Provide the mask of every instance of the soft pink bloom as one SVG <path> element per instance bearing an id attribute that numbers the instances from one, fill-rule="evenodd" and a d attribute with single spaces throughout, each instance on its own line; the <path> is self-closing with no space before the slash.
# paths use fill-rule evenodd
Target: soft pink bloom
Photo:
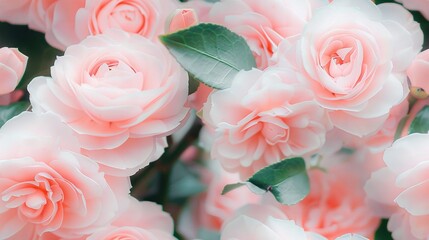
<path id="1" fill-rule="evenodd" d="M 290 0 L 272 0 L 268 1 L 254 0 L 222 0 L 214 4 L 211 8 L 207 16 L 202 16 L 202 19 L 218 24 L 222 25 L 245 38 L 255 57 L 258 68 L 263 69 L 270 65 L 269 60 L 282 39 L 294 36 L 300 34 L 305 25 L 311 17 L 314 6 L 311 2 L 323 2 L 317 1 L 304 0 L 300 1 Z"/>
<path id="2" fill-rule="evenodd" d="M 50 15 L 54 8 L 56 3 L 62 0 L 32 0 L 31 3 L 29 10 L 28 17 L 29 18 L 28 25 L 30 29 L 36 30 L 41 32 L 45 32 L 47 30 L 48 20 L 48 16 Z"/>
<path id="3" fill-rule="evenodd" d="M 168 33 L 175 32 L 192 26 L 198 24 L 198 17 L 196 12 L 192 9 L 176 9 L 169 17 L 166 23 L 166 29 Z"/>
<path id="4" fill-rule="evenodd" d="M 312 99 L 311 91 L 299 82 L 299 76 L 287 69 L 274 68 L 263 71 L 255 69 L 249 71 L 241 71 L 235 78 L 230 88 L 213 92 L 203 109 L 203 118 L 208 125 L 216 131 L 211 152 L 213 158 L 219 160 L 223 167 L 230 172 L 239 172 L 241 179 L 245 179 L 262 168 L 291 156 L 298 156 L 316 150 L 324 144 L 326 131 L 330 128 L 330 124 L 323 109 L 318 106 Z"/>
<path id="5" fill-rule="evenodd" d="M 48 42 L 55 47 L 62 49 L 79 42 L 89 35 L 103 34 L 110 29 L 120 29 L 127 32 L 138 34 L 153 40 L 157 39 L 158 35 L 164 33 L 165 22 L 168 16 L 177 6 L 178 2 L 174 0 L 75 0 L 71 1 L 67 0 L 58 0 L 48 18 L 49 26 L 46 37 Z"/>
<path id="6" fill-rule="evenodd" d="M 380 129 L 388 117 L 391 108 L 398 104 L 407 96 L 408 90 L 405 77 L 405 70 L 419 51 L 423 40 L 422 32 L 417 23 L 412 20 L 412 15 L 398 4 L 384 4 L 376 5 L 368 0 L 335 0 L 329 5 L 319 8 L 305 28 L 297 45 L 284 44 L 287 49 L 283 52 L 289 57 L 289 64 L 297 65 L 297 69 L 305 75 L 310 87 L 315 94 L 316 100 L 323 107 L 330 110 L 329 114 L 334 126 L 351 134 L 361 137 L 373 134 Z"/>
<path id="7" fill-rule="evenodd" d="M 242 187 L 234 190 L 224 195 L 220 195 L 225 185 L 235 183 L 240 181 L 238 174 L 226 173 L 218 164 L 214 166 L 211 166 L 209 170 L 203 171 L 201 173 L 203 180 L 207 185 L 207 191 L 192 199 L 189 205 L 190 207 L 183 212 L 179 224 L 179 231 L 187 236 L 187 238 L 191 239 L 196 237 L 198 230 L 204 229 L 216 232 L 220 231 L 221 227 L 225 220 L 232 217 L 237 209 L 248 204 L 260 202 L 261 197 L 253 193 L 246 187 Z M 213 165 L 217 163 L 218 162 L 214 162 Z"/>
<path id="8" fill-rule="evenodd" d="M 154 43 L 142 36 L 121 31 L 113 31 L 106 34 L 89 37 L 79 44 L 68 48 L 63 57 L 59 57 L 51 69 L 52 78 L 48 77 L 37 77 L 29 85 L 30 98 L 35 112 L 51 112 L 57 115 L 77 133 L 84 153 L 97 161 L 107 173 L 115 175 L 128 176 L 157 159 L 163 152 L 167 144 L 166 137 L 178 128 L 187 115 L 188 109 L 184 107 L 187 97 L 187 74 L 160 43 Z"/>
<path id="9" fill-rule="evenodd" d="M 4 47 L 0 49 L 0 95 L 7 94 L 13 92 L 21 79 L 25 71 L 27 63 L 28 58 L 17 49 L 15 48 L 10 48 Z"/>
<path id="10" fill-rule="evenodd" d="M 393 232 L 393 239 L 408 239 L 412 240 L 417 239 L 421 240 L 429 238 L 429 228 L 426 226 L 429 221 L 429 204 L 428 200 L 429 178 L 428 170 L 429 162 L 429 152 L 427 146 L 429 139 L 429 134 L 411 134 L 394 142 L 392 146 L 385 151 L 384 156 L 385 167 L 373 173 L 365 186 L 368 197 L 372 202 L 375 211 L 381 216 L 386 218 L 390 217 L 388 225 L 388 229 Z"/>
<path id="11" fill-rule="evenodd" d="M 12 24 L 27 24 L 28 22 L 28 14 L 30 6 L 32 0 L 18 0 L 14 1 L 6 0 L 0 0 L 0 21 L 4 21 L 8 22 Z"/>
<path id="12" fill-rule="evenodd" d="M 420 11 L 427 20 L 429 20 L 429 1 L 427 0 L 397 0 L 395 1 L 400 2 L 408 9 L 413 10 Z"/>
<path id="13" fill-rule="evenodd" d="M 222 227 L 221 236 L 221 240 L 234 240 L 238 239 L 255 240 L 267 239 L 274 240 L 326 240 L 325 238 L 317 234 L 306 232 L 292 220 L 288 220 L 286 216 L 278 209 L 268 205 L 249 205 L 238 210 L 235 217 L 227 221 Z"/>
<path id="14" fill-rule="evenodd" d="M 348 233 L 357 233 L 372 239 L 379 224 L 379 219 L 372 211 L 365 201 L 366 196 L 363 187 L 369 174 L 362 165 L 365 155 L 360 152 L 350 153 L 340 153 L 330 156 L 324 156 L 321 160 L 321 166 L 325 171 L 315 168 L 309 170 L 310 183 L 311 189 L 309 195 L 303 200 L 296 205 L 286 206 L 279 206 L 290 219 L 294 219 L 297 225 L 301 226 L 305 231 L 309 231 L 317 233 L 329 239 L 333 239 Z"/>
<path id="15" fill-rule="evenodd" d="M 102 239 L 106 240 L 123 239 L 129 239 L 140 240 L 144 239 L 151 240 L 171 240 L 176 239 L 173 235 L 173 220 L 169 214 L 163 211 L 161 206 L 151 202 L 140 202 L 134 198 L 130 197 L 128 208 L 117 217 L 110 225 L 100 229 L 95 233 L 89 236 L 86 240 L 98 240 Z"/>
<path id="16" fill-rule="evenodd" d="M 426 98 L 428 93 L 429 95 L 429 78 L 428 80 L 429 72 L 429 49 L 420 53 L 413 61 L 409 67 L 407 71 L 407 74 L 409 78 L 412 89 L 413 91 L 414 89 L 412 88 L 421 88 L 426 92 L 425 96 Z M 429 4 L 428 7 L 429 9 Z"/>
<path id="17" fill-rule="evenodd" d="M 79 142 L 71 129 L 54 116 L 49 114 L 38 115 L 34 113 L 24 112 L 6 123 L 0 130 L 0 223 L 1 227 L 0 234 L 0 239 L 31 239 L 31 235 L 47 233 L 63 238 L 78 238 L 83 235 L 92 233 L 112 220 L 118 210 L 118 204 L 114 189 L 112 189 L 96 163 L 90 159 L 80 154 Z M 113 185 L 118 186 L 121 179 L 112 179 Z M 124 183 L 125 190 L 119 192 L 127 192 L 129 185 Z"/>

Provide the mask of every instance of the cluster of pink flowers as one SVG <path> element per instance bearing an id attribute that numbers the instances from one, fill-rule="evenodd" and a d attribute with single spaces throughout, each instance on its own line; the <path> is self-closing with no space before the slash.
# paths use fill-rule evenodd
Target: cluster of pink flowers
<path id="1" fill-rule="evenodd" d="M 0 21 L 28 25 L 30 29 L 44 33 L 47 43 L 64 52 L 50 68 L 50 76 L 37 76 L 27 86 L 31 108 L 6 122 L 0 129 L 0 239 L 62 239 L 66 240 L 131 239 L 175 239 L 173 228 L 189 239 L 200 237 L 201 230 L 219 233 L 221 240 L 298 239 L 314 239 L 361 240 L 373 238 L 382 218 L 389 218 L 388 227 L 395 240 L 421 240 L 429 238 L 429 156 L 426 147 L 429 143 L 429 133 L 407 134 L 415 115 L 429 102 L 429 58 L 429 50 L 423 51 L 424 33 L 409 11 L 402 6 L 419 11 L 429 19 L 429 2 L 425 0 L 403 0 L 403 5 L 395 3 L 376 4 L 369 0 L 224 0 L 216 1 L 192 0 L 184 3 L 174 0 L 0 0 Z M 255 58 L 256 68 L 239 71 L 228 89 L 214 89 L 202 84 L 189 96 L 188 74 L 157 38 L 162 35 L 195 25 L 201 21 L 225 26 L 245 40 Z M 182 158 L 198 172 L 207 190 L 190 199 L 175 220 L 156 203 L 138 200 L 130 195 L 131 177 L 159 159 L 171 145 L 170 138 L 178 138 L 187 123 L 195 119 L 197 114 L 204 126 L 199 137 L 200 148 L 191 147 Z M 246 180 L 265 167 L 291 157 L 303 157 L 306 161 L 311 188 L 309 195 L 295 206 L 280 205 L 269 195 L 257 196 L 244 187 L 221 196 L 222 188 L 227 184 Z M 22 98 L 25 91 L 16 88 L 26 69 L 27 57 L 14 48 L 2 47 L 0 51 L 0 105 L 8 106 Z M 419 100 L 409 109 L 410 92 Z M 397 130 L 400 122 L 407 116 L 403 129 Z M 394 142 L 397 134 L 403 136 Z"/>

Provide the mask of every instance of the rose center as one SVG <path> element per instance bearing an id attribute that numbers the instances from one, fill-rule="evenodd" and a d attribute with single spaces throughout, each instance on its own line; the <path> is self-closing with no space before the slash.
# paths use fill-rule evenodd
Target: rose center
<path id="1" fill-rule="evenodd" d="M 273 145 L 277 144 L 278 142 L 282 142 L 287 141 L 289 133 L 289 130 L 274 124 L 270 123 L 263 123 L 262 134 L 266 140 L 268 144 Z"/>
<path id="2" fill-rule="evenodd" d="M 128 4 L 118 4 L 115 8 L 111 13 L 109 17 L 109 22 L 111 26 L 114 26 L 128 32 L 137 33 L 141 32 L 144 27 L 145 23 L 145 17 L 142 11 L 136 6 Z"/>
<path id="3" fill-rule="evenodd" d="M 90 78 L 85 79 L 85 83 L 97 88 L 102 87 L 111 87 L 123 89 L 132 88 L 141 89 L 142 85 L 142 74 L 137 72 L 128 64 L 120 60 L 104 60 L 106 61 L 101 61 L 94 66 L 89 72 Z"/>

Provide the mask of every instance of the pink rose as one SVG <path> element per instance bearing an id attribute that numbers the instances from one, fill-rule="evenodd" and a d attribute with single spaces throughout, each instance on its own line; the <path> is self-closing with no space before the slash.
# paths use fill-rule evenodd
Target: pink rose
<path id="1" fill-rule="evenodd" d="M 297 69 L 305 75 L 310 87 L 315 94 L 316 100 L 323 107 L 330 110 L 329 115 L 335 127 L 360 137 L 372 134 L 379 130 L 388 117 L 392 107 L 398 104 L 407 96 L 408 90 L 404 76 L 405 70 L 421 47 L 422 39 L 422 33 L 417 23 L 412 20 L 411 14 L 397 4 L 382 4 L 377 6 L 369 0 L 337 0 L 324 7 L 318 9 L 311 20 L 306 26 L 297 45 L 292 47 L 293 51 L 285 51 L 290 58 L 289 63 L 297 65 Z"/>
<path id="2" fill-rule="evenodd" d="M 257 69 L 239 72 L 235 78 L 230 88 L 213 92 L 203 109 L 203 119 L 211 128 L 215 129 L 216 133 L 211 151 L 212 157 L 219 160 L 223 167 L 230 172 L 239 172 L 241 179 L 246 179 L 257 171 L 266 166 L 292 156 L 299 156 L 316 150 L 324 144 L 326 131 L 331 127 L 324 110 L 316 104 L 310 91 L 298 81 L 299 76 L 287 69 L 273 68 L 263 72 Z"/>
<path id="3" fill-rule="evenodd" d="M 28 24 L 29 28 L 37 31 L 44 32 L 47 30 L 48 20 L 48 16 L 51 15 L 56 3 L 62 0 L 32 0 L 31 3 L 29 11 L 29 19 Z"/>
<path id="4" fill-rule="evenodd" d="M 261 197 L 255 194 L 245 187 L 239 188 L 224 195 L 220 195 L 225 185 L 238 182 L 240 181 L 238 175 L 225 172 L 218 163 L 212 161 L 208 163 L 212 165 L 209 170 L 205 169 L 200 174 L 203 178 L 203 182 L 208 185 L 207 191 L 192 199 L 189 205 L 191 207 L 183 212 L 179 222 L 179 229 L 181 233 L 185 235 L 189 239 L 196 238 L 198 230 L 205 229 L 210 231 L 219 232 L 225 220 L 231 218 L 236 210 L 248 204 L 254 203 L 258 203 L 261 201 Z"/>
<path id="5" fill-rule="evenodd" d="M 10 48 L 4 47 L 0 49 L 0 95 L 7 94 L 13 92 L 21 79 L 23 75 L 26 68 L 28 58 L 20 52 L 15 48 Z"/>
<path id="6" fill-rule="evenodd" d="M 317 234 L 306 232 L 292 220 L 288 220 L 286 216 L 282 214 L 280 210 L 268 205 L 249 205 L 238 210 L 235 217 L 227 221 L 222 227 L 221 240 L 233 240 L 237 239 L 256 240 L 264 239 L 277 240 L 326 240 L 325 238 Z"/>
<path id="7" fill-rule="evenodd" d="M 92 233 L 112 220 L 118 209 L 118 202 L 113 190 L 109 185 L 104 176 L 95 162 L 79 153 L 80 149 L 78 141 L 72 130 L 54 116 L 49 114 L 38 115 L 34 113 L 24 112 L 6 123 L 0 130 L 0 226 L 0 239 L 28 239 L 33 235 L 51 234 L 61 238 L 78 238 L 83 235 Z M 123 187 L 128 188 L 127 183 Z M 117 181 L 111 184 L 116 185 Z"/>
<path id="8" fill-rule="evenodd" d="M 194 9 L 176 9 L 169 17 L 167 21 L 166 22 L 166 32 L 169 33 L 181 30 L 192 26 L 198 24 L 198 17 Z"/>
<path id="9" fill-rule="evenodd" d="M 365 187 L 368 197 L 372 202 L 378 214 L 383 217 L 390 217 L 388 224 L 388 228 L 393 234 L 393 239 L 408 239 L 412 240 L 416 239 L 421 240 L 429 238 L 429 231 L 427 224 L 429 221 L 429 203 L 427 200 L 429 196 L 427 189 L 429 189 L 429 177 L 428 170 L 429 162 L 427 145 L 429 141 L 429 134 L 411 134 L 394 142 L 392 146 L 385 151 L 384 156 L 384 161 L 386 166 L 377 171 L 373 172 Z"/>
<path id="10" fill-rule="evenodd" d="M 5 0 L 0 0 L 0 21 L 3 21 L 8 22 L 12 24 L 27 24 L 28 22 L 28 14 L 30 6 L 32 0 L 19 0 L 15 1 Z"/>
<path id="11" fill-rule="evenodd" d="M 59 57 L 51 69 L 52 78 L 48 77 L 37 77 L 29 85 L 30 98 L 35 112 L 51 112 L 57 115 L 77 133 L 83 149 L 83 153 L 96 160 L 107 173 L 115 175 L 128 176 L 157 159 L 163 152 L 167 144 L 166 137 L 178 128 L 187 115 L 188 109 L 184 107 L 187 97 L 187 74 L 161 44 L 155 43 L 141 36 L 120 31 L 113 31 L 106 34 L 89 37 L 77 45 L 72 46 L 67 49 L 63 57 Z"/>
<path id="12" fill-rule="evenodd" d="M 408 9 L 413 10 L 420 11 L 427 20 L 429 20 L 429 1 L 427 0 L 395 0 L 398 2 L 403 3 L 404 6 Z"/>
<path id="13" fill-rule="evenodd" d="M 152 240 L 174 240 L 173 233 L 173 220 L 169 214 L 165 212 L 163 212 L 161 206 L 151 202 L 140 202 L 130 196 L 130 201 L 127 210 L 119 215 L 110 225 L 100 229 L 95 233 L 86 238 L 88 240 L 96 240 L 103 239 L 107 240 L 122 239 L 130 239 L 139 240 L 143 239 Z"/>
<path id="14" fill-rule="evenodd" d="M 173 0 L 75 0 L 71 1 L 67 0 L 59 0 L 56 4 L 49 18 L 50 26 L 46 34 L 47 41 L 55 47 L 62 49 L 79 42 L 89 35 L 93 35 L 105 33 L 110 29 L 120 29 L 127 32 L 138 34 L 153 40 L 157 39 L 158 35 L 163 33 L 166 20 L 168 16 L 177 6 L 177 1 Z"/>
<path id="15" fill-rule="evenodd" d="M 407 70 L 407 74 L 409 78 L 411 85 L 411 93 L 415 96 L 419 98 L 426 98 L 429 94 L 429 78 L 428 80 L 429 72 L 429 49 L 422 52 L 414 59 L 412 63 Z M 425 91 L 419 94 L 418 89 L 422 89 Z"/>
<path id="16" fill-rule="evenodd" d="M 313 8 L 312 1 L 308 0 L 297 1 L 293 0 L 272 0 L 268 1 L 254 0 L 224 0 L 215 3 L 208 14 L 207 21 L 222 25 L 245 38 L 255 57 L 258 68 L 263 69 L 270 65 L 270 59 L 282 39 L 294 36 L 300 34 L 304 26 L 311 17 Z M 202 15 L 202 20 L 206 17 Z"/>
<path id="17" fill-rule="evenodd" d="M 296 205 L 288 206 L 284 205 L 280 206 L 283 211 L 290 219 L 294 219 L 297 225 L 301 226 L 305 231 L 309 231 L 317 233 L 329 239 L 334 239 L 348 233 L 357 233 L 372 239 L 379 224 L 380 220 L 372 211 L 365 201 L 366 196 L 363 187 L 368 175 L 365 168 L 362 163 L 366 156 L 360 152 L 356 152 L 353 154 L 346 154 L 341 152 L 331 156 L 322 156 L 321 165 L 326 171 L 315 168 L 309 170 L 310 183 L 311 189 L 309 195 L 303 200 Z"/>

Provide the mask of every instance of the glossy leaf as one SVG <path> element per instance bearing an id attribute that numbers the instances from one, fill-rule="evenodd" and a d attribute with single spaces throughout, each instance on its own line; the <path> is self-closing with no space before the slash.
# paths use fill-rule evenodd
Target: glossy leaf
<path id="1" fill-rule="evenodd" d="M 264 168 L 253 175 L 249 180 L 249 182 L 261 189 L 272 193 L 278 202 L 288 205 L 296 204 L 307 196 L 310 189 L 309 180 L 306 169 L 304 159 L 299 157 L 295 158 L 287 159 Z"/>
<path id="2" fill-rule="evenodd" d="M 249 70 L 256 66 L 255 60 L 249 47 L 244 39 L 223 26 L 207 23 L 203 23 L 168 35 L 164 35 L 160 37 L 161 42 L 168 48 L 170 52 L 177 60 L 190 74 L 194 78 L 213 88 L 222 89 L 229 87 L 235 75 L 241 70 Z"/>

